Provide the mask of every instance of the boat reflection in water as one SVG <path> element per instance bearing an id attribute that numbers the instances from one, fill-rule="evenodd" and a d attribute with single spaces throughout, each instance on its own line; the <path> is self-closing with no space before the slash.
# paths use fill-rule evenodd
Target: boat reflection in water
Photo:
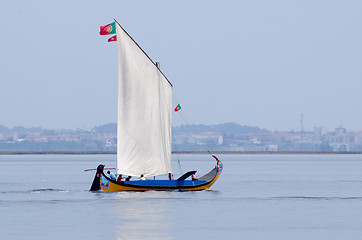
<path id="1" fill-rule="evenodd" d="M 114 208 L 114 213 L 118 216 L 119 222 L 114 223 L 116 239 L 172 239 L 171 232 L 172 227 L 171 224 L 173 222 L 169 213 L 173 210 L 172 206 L 173 196 L 172 192 L 149 191 L 147 192 L 122 192 L 116 193 L 118 199 L 122 202 L 116 201 Z"/>

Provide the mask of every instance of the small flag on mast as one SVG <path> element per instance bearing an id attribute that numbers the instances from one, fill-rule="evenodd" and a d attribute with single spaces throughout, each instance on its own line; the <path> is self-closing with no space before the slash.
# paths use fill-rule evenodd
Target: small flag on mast
<path id="1" fill-rule="evenodd" d="M 181 108 L 180 104 L 179 103 L 175 108 L 174 111 L 176 112 L 182 109 Z"/>
<path id="2" fill-rule="evenodd" d="M 117 35 L 116 35 L 112 36 L 112 37 L 108 39 L 108 42 L 117 41 Z"/>

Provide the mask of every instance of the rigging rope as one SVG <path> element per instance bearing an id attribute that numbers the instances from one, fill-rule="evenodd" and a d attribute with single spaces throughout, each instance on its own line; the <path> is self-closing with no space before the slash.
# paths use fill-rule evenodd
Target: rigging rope
<path id="1" fill-rule="evenodd" d="M 183 124 L 188 124 L 188 122 L 184 114 L 184 112 L 182 108 L 181 110 L 176 113 L 177 112 L 173 112 L 174 116 L 176 116 L 172 118 L 175 119 L 175 117 L 179 118 Z M 176 146 L 175 141 L 174 134 L 172 134 L 173 146 L 175 150 L 177 158 L 178 165 L 182 176 L 183 172 L 180 159 L 179 156 L 177 148 L 177 144 Z M 176 105 L 179 104 L 182 106 L 182 105 L 176 96 L 176 95 L 177 94 L 173 93 L 173 101 Z"/>

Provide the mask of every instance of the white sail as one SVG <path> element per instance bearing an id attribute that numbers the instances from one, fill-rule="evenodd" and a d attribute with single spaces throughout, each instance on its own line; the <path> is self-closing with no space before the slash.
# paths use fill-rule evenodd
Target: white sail
<path id="1" fill-rule="evenodd" d="M 171 173 L 171 147 L 172 85 L 156 66 L 153 62 L 137 44 L 124 30 L 116 21 L 118 52 L 118 119 L 117 142 L 117 174 L 136 176 L 144 175 L 145 177 Z"/>

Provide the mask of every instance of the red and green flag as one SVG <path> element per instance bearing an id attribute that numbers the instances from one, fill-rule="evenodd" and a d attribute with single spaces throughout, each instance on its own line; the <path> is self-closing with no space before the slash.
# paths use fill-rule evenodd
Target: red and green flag
<path id="1" fill-rule="evenodd" d="M 112 36 L 112 37 L 108 39 L 108 42 L 117 41 L 117 35 L 116 35 Z"/>
<path id="2" fill-rule="evenodd" d="M 116 29 L 115 22 L 109 24 L 108 25 L 102 26 L 100 26 L 100 35 L 105 35 L 116 34 Z"/>
<path id="3" fill-rule="evenodd" d="M 179 103 L 175 108 L 174 111 L 176 112 L 182 109 L 181 108 L 180 104 Z"/>

